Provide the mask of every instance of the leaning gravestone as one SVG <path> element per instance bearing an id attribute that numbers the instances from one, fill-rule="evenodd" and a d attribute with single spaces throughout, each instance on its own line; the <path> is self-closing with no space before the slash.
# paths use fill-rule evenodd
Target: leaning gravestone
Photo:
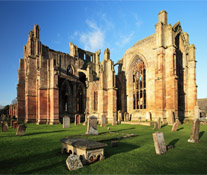
<path id="1" fill-rule="evenodd" d="M 75 117 L 75 125 L 80 125 L 81 120 L 81 116 L 78 114 L 76 114 Z"/>
<path id="2" fill-rule="evenodd" d="M 21 124 L 20 124 L 17 129 L 16 135 L 21 136 L 23 136 L 25 133 L 27 127 L 25 125 Z"/>
<path id="3" fill-rule="evenodd" d="M 198 118 L 194 120 L 191 132 L 190 139 L 188 139 L 188 142 L 194 143 L 198 143 L 199 141 L 199 133 L 200 125 L 200 121 Z"/>
<path id="4" fill-rule="evenodd" d="M 70 117 L 66 116 L 64 116 L 63 119 L 63 128 L 69 128 L 70 126 Z"/>
<path id="5" fill-rule="evenodd" d="M 70 171 L 79 169 L 83 167 L 83 165 L 81 161 L 80 160 L 78 155 L 71 154 L 66 160 L 66 164 L 68 168 Z"/>
<path id="6" fill-rule="evenodd" d="M 165 153 L 166 151 L 166 147 L 163 133 L 161 132 L 155 132 L 157 133 L 153 133 L 153 137 L 154 143 L 156 154 L 160 154 L 158 155 Z"/>
<path id="7" fill-rule="evenodd" d="M 106 126 L 106 119 L 105 115 L 101 115 L 101 125 L 99 126 L 103 127 Z"/>
<path id="8" fill-rule="evenodd" d="M 98 135 L 97 126 L 97 117 L 93 116 L 90 116 L 88 120 L 87 126 L 87 130 L 86 134 L 93 135 Z"/>
<path id="9" fill-rule="evenodd" d="M 172 132 L 177 131 L 179 124 L 179 120 L 175 120 L 177 121 L 173 124 L 172 131 Z"/>
<path id="10" fill-rule="evenodd" d="M 146 114 L 146 121 L 151 121 L 152 120 L 151 115 L 150 111 L 149 113 L 148 111 Z"/>
<path id="11" fill-rule="evenodd" d="M 4 122 L 0 125 L 2 125 L 1 128 L 2 132 L 8 132 L 8 123 L 6 122 Z"/>

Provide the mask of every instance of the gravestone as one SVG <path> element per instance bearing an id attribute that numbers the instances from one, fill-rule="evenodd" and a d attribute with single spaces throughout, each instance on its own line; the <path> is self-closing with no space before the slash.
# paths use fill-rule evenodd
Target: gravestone
<path id="1" fill-rule="evenodd" d="M 168 125 L 172 125 L 176 122 L 175 119 L 174 112 L 172 110 L 168 110 L 167 113 Z"/>
<path id="2" fill-rule="evenodd" d="M 122 120 L 122 113 L 119 109 L 118 114 L 118 122 L 121 122 Z"/>
<path id="3" fill-rule="evenodd" d="M 66 116 L 64 116 L 63 119 L 63 128 L 69 128 L 70 126 L 70 117 Z"/>
<path id="4" fill-rule="evenodd" d="M 117 125 L 116 116 L 117 115 L 113 114 L 112 119 L 112 124 L 113 126 Z"/>
<path id="5" fill-rule="evenodd" d="M 21 136 L 23 136 L 25 133 L 27 127 L 25 125 L 21 124 L 20 124 L 17 129 L 16 135 Z"/>
<path id="6" fill-rule="evenodd" d="M 103 127 L 106 126 L 106 119 L 105 115 L 101 115 L 101 125 L 99 126 Z"/>
<path id="7" fill-rule="evenodd" d="M 146 121 L 151 121 L 152 120 L 151 113 L 150 112 L 146 112 Z"/>
<path id="8" fill-rule="evenodd" d="M 93 135 L 98 135 L 97 126 L 97 117 L 95 116 L 90 116 L 88 120 L 87 126 L 87 130 L 86 134 Z"/>
<path id="9" fill-rule="evenodd" d="M 124 121 L 129 121 L 129 114 L 130 113 L 126 112 L 124 114 Z"/>
<path id="10" fill-rule="evenodd" d="M 117 147 L 118 145 L 119 140 L 118 142 L 118 140 L 115 140 L 111 141 L 111 147 Z"/>
<path id="11" fill-rule="evenodd" d="M 161 132 L 155 132 L 157 133 L 153 133 L 153 138 L 156 154 L 158 154 L 159 155 L 165 153 L 166 151 L 166 147 L 163 133 Z"/>
<path id="12" fill-rule="evenodd" d="M 177 131 L 179 124 L 179 120 L 175 120 L 177 121 L 173 124 L 172 131 L 172 132 Z"/>
<path id="13" fill-rule="evenodd" d="M 153 130 L 158 129 L 158 123 L 156 122 L 154 122 L 154 126 Z"/>
<path id="14" fill-rule="evenodd" d="M 188 139 L 188 142 L 193 143 L 198 143 L 199 141 L 199 133 L 200 125 L 200 121 L 198 118 L 193 121 L 193 125 L 191 131 L 190 139 Z"/>
<path id="15" fill-rule="evenodd" d="M 80 160 L 78 155 L 70 154 L 72 155 L 68 156 L 67 160 L 66 158 L 66 163 L 67 167 L 70 171 L 79 169 L 83 167 L 83 165 L 81 161 Z"/>
<path id="16" fill-rule="evenodd" d="M 81 121 L 81 116 L 78 114 L 76 114 L 75 117 L 75 125 L 80 125 Z"/>
<path id="17" fill-rule="evenodd" d="M 157 121 L 158 125 L 158 129 L 161 129 L 161 118 L 159 117 Z"/>
<path id="18" fill-rule="evenodd" d="M 1 131 L 4 132 L 8 132 L 8 123 L 7 122 L 3 122 L 1 125 Z"/>
<path id="19" fill-rule="evenodd" d="M 15 129 L 18 128 L 19 125 L 17 121 L 15 121 L 14 123 L 13 121 L 13 126 L 11 126 Z"/>

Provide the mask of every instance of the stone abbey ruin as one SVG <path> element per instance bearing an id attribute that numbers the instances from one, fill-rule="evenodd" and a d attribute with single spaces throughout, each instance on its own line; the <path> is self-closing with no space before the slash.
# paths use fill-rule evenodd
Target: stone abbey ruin
<path id="1" fill-rule="evenodd" d="M 166 123 L 172 115 L 181 121 L 186 120 L 193 120 L 196 116 L 197 93 L 196 76 L 195 46 L 189 43 L 189 35 L 182 31 L 180 21 L 173 25 L 168 24 L 167 16 L 167 12 L 163 10 L 158 15 L 158 22 L 155 26 L 155 33 L 139 41 L 126 51 L 123 57 L 115 64 L 110 57 L 110 50 L 107 48 L 104 52 L 104 60 L 100 63 L 100 57 L 101 51 L 91 52 L 82 49 L 72 43 L 69 44 L 70 50 L 70 54 L 53 50 L 41 43 L 40 38 L 40 29 L 38 25 L 34 25 L 34 30 L 30 31 L 28 41 L 24 48 L 24 58 L 20 59 L 20 63 L 18 73 L 19 77 L 17 87 L 17 117 L 19 121 L 53 124 L 62 122 L 63 116 L 69 116 L 72 122 L 76 114 L 80 114 L 82 120 L 91 115 L 97 116 L 99 123 L 102 116 L 105 116 L 108 123 L 111 123 L 118 118 L 118 113 L 129 115 L 132 121 L 145 120 L 148 114 L 153 121 L 159 118 Z M 114 65 L 118 65 L 118 73 L 115 75 Z"/>

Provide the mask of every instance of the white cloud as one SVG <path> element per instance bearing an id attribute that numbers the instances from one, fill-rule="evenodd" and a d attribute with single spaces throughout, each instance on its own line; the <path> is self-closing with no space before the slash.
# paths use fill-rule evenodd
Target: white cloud
<path id="1" fill-rule="evenodd" d="M 143 23 L 141 19 L 139 18 L 137 14 L 133 14 L 135 18 L 136 22 L 135 23 L 137 27 L 140 27 Z"/>
<path id="2" fill-rule="evenodd" d="M 126 36 L 122 35 L 120 37 L 119 41 L 115 43 L 118 47 L 122 47 L 129 43 L 133 37 L 134 36 L 134 32 L 132 32 Z"/>
<path id="3" fill-rule="evenodd" d="M 83 45 L 85 50 L 88 50 L 93 52 L 101 48 L 103 48 L 104 44 L 105 34 L 103 30 L 101 30 L 101 28 L 96 25 L 96 23 L 87 19 L 86 22 L 87 26 L 88 24 L 89 29 L 88 31 L 80 34 L 80 41 Z"/>

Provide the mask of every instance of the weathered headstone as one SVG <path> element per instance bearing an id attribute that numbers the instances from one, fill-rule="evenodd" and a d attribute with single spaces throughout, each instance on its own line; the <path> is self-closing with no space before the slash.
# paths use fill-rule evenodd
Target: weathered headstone
<path id="1" fill-rule="evenodd" d="M 113 114 L 112 119 L 112 124 L 113 126 L 117 125 L 116 115 Z"/>
<path id="2" fill-rule="evenodd" d="M 196 118 L 200 118 L 200 108 L 199 110 L 198 102 L 197 102 L 195 107 L 194 108 L 194 117 Z"/>
<path id="3" fill-rule="evenodd" d="M 166 151 L 166 147 L 163 133 L 161 132 L 155 132 L 157 133 L 153 133 L 153 137 L 154 143 L 156 154 L 160 154 L 158 155 L 165 153 Z"/>
<path id="4" fill-rule="evenodd" d="M 99 126 L 103 127 L 106 126 L 106 119 L 105 115 L 101 115 L 101 125 Z"/>
<path id="5" fill-rule="evenodd" d="M 168 125 L 173 125 L 175 123 L 175 119 L 174 112 L 172 110 L 168 110 L 167 113 Z"/>
<path id="6" fill-rule="evenodd" d="M 154 126 L 153 130 L 158 129 L 158 123 L 156 122 L 154 122 Z"/>
<path id="7" fill-rule="evenodd" d="M 119 109 L 118 114 L 118 122 L 121 122 L 122 120 L 122 113 Z"/>
<path id="8" fill-rule="evenodd" d="M 179 124 L 179 120 L 175 120 L 177 121 L 173 124 L 172 131 L 172 132 L 177 131 Z"/>
<path id="9" fill-rule="evenodd" d="M 199 133 L 200 125 L 200 121 L 198 118 L 193 121 L 193 125 L 191 131 L 190 139 L 188 139 L 188 142 L 194 143 L 198 143 L 199 141 Z"/>
<path id="10" fill-rule="evenodd" d="M 66 160 L 66 164 L 68 168 L 70 171 L 79 169 L 83 167 L 83 165 L 81 161 L 80 160 L 78 155 L 71 154 Z"/>
<path id="11" fill-rule="evenodd" d="M 159 117 L 157 121 L 158 125 L 158 129 L 161 129 L 161 118 Z"/>
<path id="12" fill-rule="evenodd" d="M 97 117 L 95 116 L 90 116 L 88 120 L 87 126 L 87 130 L 86 134 L 94 135 L 98 135 L 97 126 Z"/>
<path id="13" fill-rule="evenodd" d="M 20 124 L 17 129 L 16 135 L 21 136 L 23 136 L 25 133 L 27 127 L 25 125 L 21 124 Z"/>
<path id="14" fill-rule="evenodd" d="M 8 123 L 6 122 L 4 122 L 0 125 L 2 125 L 1 128 L 2 132 L 8 132 Z"/>
<path id="15" fill-rule="evenodd" d="M 63 119 L 63 128 L 69 128 L 70 126 L 70 117 L 66 116 L 64 116 Z"/>
<path id="16" fill-rule="evenodd" d="M 150 112 L 146 112 L 146 121 L 151 121 L 152 120 L 151 115 L 151 113 Z"/>
<path id="17" fill-rule="evenodd" d="M 80 125 L 81 121 L 81 117 L 80 114 L 76 114 L 75 117 L 75 125 Z"/>
<path id="18" fill-rule="evenodd" d="M 18 128 L 19 125 L 17 121 L 16 121 L 14 122 L 13 123 L 13 127 L 14 129 Z"/>
<path id="19" fill-rule="evenodd" d="M 129 114 L 130 113 L 126 112 L 124 114 L 124 121 L 129 121 Z"/>

